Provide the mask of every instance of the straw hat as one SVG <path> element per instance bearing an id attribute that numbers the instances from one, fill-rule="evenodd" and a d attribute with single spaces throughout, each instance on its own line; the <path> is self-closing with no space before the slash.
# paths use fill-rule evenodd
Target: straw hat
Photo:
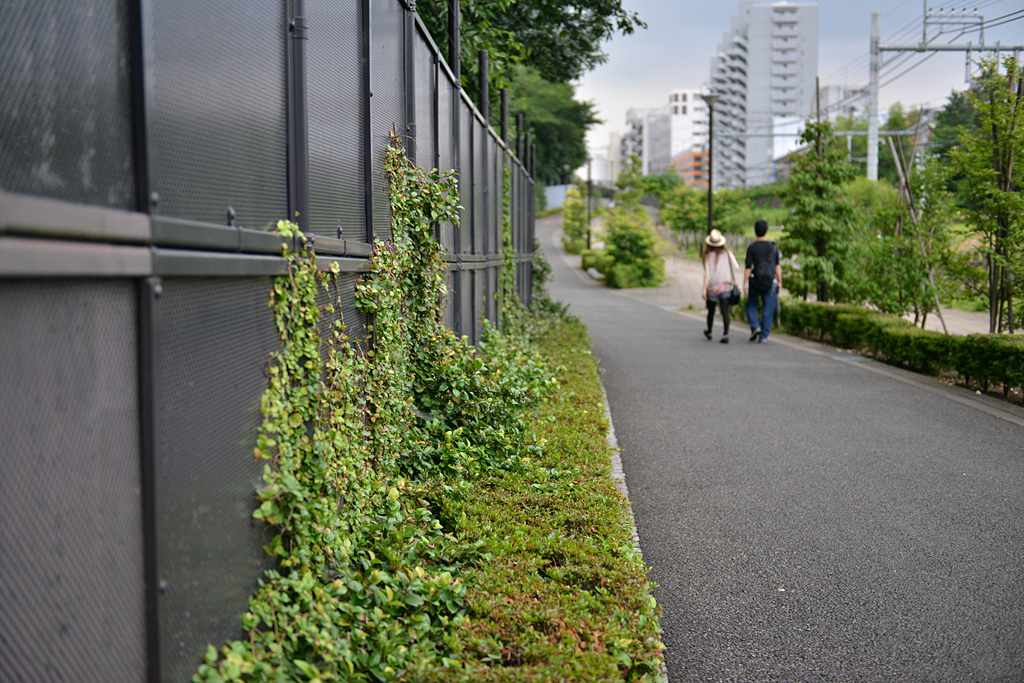
<path id="1" fill-rule="evenodd" d="M 721 232 L 717 229 L 713 229 L 709 235 L 705 239 L 706 244 L 711 247 L 723 247 L 727 242 Z"/>

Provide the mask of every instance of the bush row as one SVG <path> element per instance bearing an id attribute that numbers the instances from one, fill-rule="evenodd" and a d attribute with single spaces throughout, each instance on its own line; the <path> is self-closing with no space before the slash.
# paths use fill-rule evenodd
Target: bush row
<path id="1" fill-rule="evenodd" d="M 832 340 L 840 346 L 865 350 L 890 362 L 929 374 L 953 369 L 969 384 L 974 381 L 986 390 L 992 385 L 1001 383 L 1005 396 L 1014 388 L 1024 389 L 1024 335 L 987 334 L 949 335 L 918 328 L 902 318 L 847 304 L 831 305 L 790 299 L 781 308 L 781 324 L 792 333 Z"/>

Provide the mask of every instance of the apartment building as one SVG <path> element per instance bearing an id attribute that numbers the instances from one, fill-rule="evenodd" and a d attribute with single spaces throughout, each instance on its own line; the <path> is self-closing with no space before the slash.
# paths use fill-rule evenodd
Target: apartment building
<path id="1" fill-rule="evenodd" d="M 715 122 L 713 158 L 715 187 L 752 187 L 773 182 L 773 131 L 800 121 L 813 113 L 818 62 L 818 8 L 817 4 L 767 3 L 742 1 L 711 62 L 711 91 L 721 96 L 715 107 Z"/>
<path id="2" fill-rule="evenodd" d="M 702 145 L 695 145 L 681 156 L 674 159 L 674 170 L 688 186 L 699 188 L 707 188 L 707 163 L 708 153 L 706 144 Z"/>
<path id="3" fill-rule="evenodd" d="M 663 173 L 675 170 L 675 160 L 695 146 L 706 145 L 708 130 L 708 111 L 698 89 L 676 89 L 669 93 L 667 103 L 660 107 L 649 109 L 631 109 L 627 111 L 626 120 L 627 131 L 622 138 L 621 150 L 624 163 L 632 154 L 640 158 L 642 175 Z"/>

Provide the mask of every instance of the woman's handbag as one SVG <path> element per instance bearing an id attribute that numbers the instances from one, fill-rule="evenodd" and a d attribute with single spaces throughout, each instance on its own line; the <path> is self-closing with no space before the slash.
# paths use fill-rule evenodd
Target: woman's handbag
<path id="1" fill-rule="evenodd" d="M 731 253 L 727 251 L 727 257 L 730 269 L 730 273 L 733 285 L 728 301 L 729 305 L 737 305 L 740 303 L 742 294 L 739 286 L 735 280 L 735 274 L 733 269 Z"/>

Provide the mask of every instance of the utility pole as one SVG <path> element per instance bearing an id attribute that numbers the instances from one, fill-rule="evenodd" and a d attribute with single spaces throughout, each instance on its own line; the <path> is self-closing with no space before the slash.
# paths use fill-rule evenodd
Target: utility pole
<path id="1" fill-rule="evenodd" d="M 591 226 L 592 186 L 592 160 L 588 155 L 587 162 L 587 246 L 587 250 L 591 249 Z"/>
<path id="2" fill-rule="evenodd" d="M 871 28 L 870 51 L 868 125 L 867 160 L 867 180 L 878 181 L 878 77 L 880 64 L 879 35 L 880 14 L 874 11 L 871 16 Z"/>
<path id="3" fill-rule="evenodd" d="M 979 49 L 970 42 L 966 45 L 929 45 L 928 26 L 950 25 L 969 28 L 974 27 L 980 28 L 980 51 L 985 51 L 984 30 L 984 16 L 977 14 L 969 14 L 965 11 L 958 13 L 953 9 L 949 14 L 942 10 L 937 14 L 930 12 L 927 6 L 927 0 L 923 0 L 923 19 L 922 40 L 919 45 L 883 46 L 879 45 L 879 13 L 872 13 L 869 79 L 869 122 L 867 179 L 877 180 L 878 148 L 878 81 L 881 52 L 965 52 L 968 60 L 968 78 L 970 69 L 970 56 L 973 49 Z M 1024 51 L 1023 45 L 1001 47 L 998 42 L 995 49 L 997 55 L 1002 50 L 1018 52 Z"/>

